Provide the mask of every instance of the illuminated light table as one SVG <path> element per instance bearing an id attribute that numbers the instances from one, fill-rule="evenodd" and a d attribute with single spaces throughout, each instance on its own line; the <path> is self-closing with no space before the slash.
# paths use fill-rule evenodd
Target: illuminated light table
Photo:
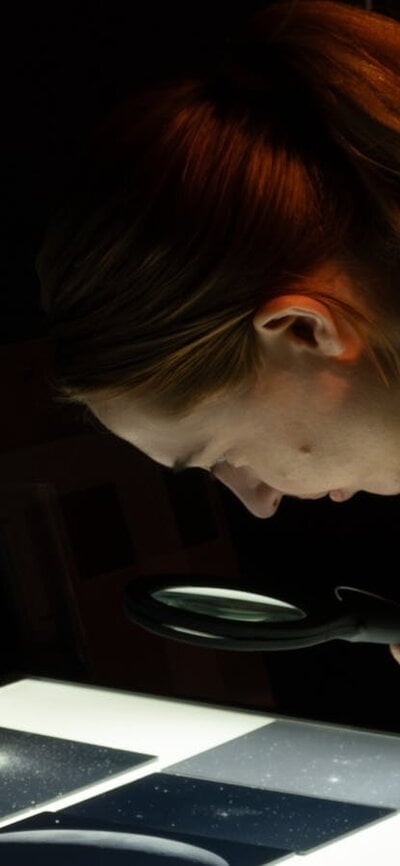
<path id="1" fill-rule="evenodd" d="M 182 700 L 39 678 L 25 678 L 0 688 L 0 863 L 15 866 L 5 845 L 17 839 L 70 839 L 72 829 L 78 839 L 116 840 L 143 841 L 169 853 L 174 847 L 190 857 L 179 862 L 215 866 L 265 866 L 271 862 L 301 866 L 400 866 L 400 735 L 315 722 Z M 87 848 L 82 862 L 74 851 L 74 864 L 91 863 Z M 179 860 L 155 856 L 155 863 L 175 864 Z M 108 851 L 106 863 L 114 863 L 112 851 Z M 144 861 L 132 853 L 132 865 Z"/>

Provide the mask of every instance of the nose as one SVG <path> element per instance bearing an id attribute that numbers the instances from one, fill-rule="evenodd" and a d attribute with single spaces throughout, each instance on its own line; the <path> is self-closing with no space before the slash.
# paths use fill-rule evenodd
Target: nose
<path id="1" fill-rule="evenodd" d="M 281 492 L 271 487 L 267 484 L 261 481 L 249 467 L 234 468 L 225 463 L 215 467 L 212 472 L 213 476 L 223 483 L 227 488 L 231 490 L 253 516 L 265 519 L 274 516 L 278 509 L 283 496 Z"/>

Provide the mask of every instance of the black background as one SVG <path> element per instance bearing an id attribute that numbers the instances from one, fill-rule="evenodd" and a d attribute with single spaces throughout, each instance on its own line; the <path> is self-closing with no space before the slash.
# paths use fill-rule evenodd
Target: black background
<path id="1" fill-rule="evenodd" d="M 46 338 L 46 324 L 39 297 L 39 286 L 33 263 L 58 179 L 67 170 L 81 136 L 122 96 L 139 82 L 189 70 L 216 45 L 242 13 L 237 3 L 234 18 L 229 3 L 169 4 L 76 3 L 70 2 L 51 5 L 14 3 L 2 19 L 3 119 L 2 145 L 4 229 L 1 280 L 0 344 L 4 346 Z M 321 585 L 352 584 L 400 598 L 398 559 L 400 498 L 359 494 L 348 503 L 284 501 L 275 518 L 268 522 L 253 518 L 221 484 L 218 489 L 244 576 L 262 572 L 299 584 L 307 592 L 317 592 Z M 336 642 L 305 650 L 265 654 L 265 663 L 276 695 L 278 712 L 396 731 L 400 730 L 399 702 L 400 672 L 385 647 Z M 57 664 L 49 657 L 38 662 L 20 652 L 9 640 L 2 657 L 2 682 L 26 675 L 58 676 Z M 85 671 L 60 665 L 60 677 L 85 680 Z M 182 478 L 167 482 L 194 491 L 196 471 Z M 395 3 L 375 1 L 372 8 L 396 17 Z M 245 2 L 241 7 L 247 13 L 265 4 Z M 10 621 L 3 605 L 3 634 Z M 195 497 L 191 496 L 193 521 L 197 519 Z"/>

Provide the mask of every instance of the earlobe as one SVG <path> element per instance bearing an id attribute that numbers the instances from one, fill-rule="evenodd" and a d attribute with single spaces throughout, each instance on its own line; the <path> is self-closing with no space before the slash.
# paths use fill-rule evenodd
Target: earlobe
<path id="1" fill-rule="evenodd" d="M 345 361 L 355 360 L 359 355 L 362 347 L 359 336 L 352 326 L 328 306 L 313 298 L 302 295 L 286 295 L 269 300 L 258 310 L 253 322 L 255 328 L 270 345 L 282 340 L 301 351 L 308 351 Z"/>

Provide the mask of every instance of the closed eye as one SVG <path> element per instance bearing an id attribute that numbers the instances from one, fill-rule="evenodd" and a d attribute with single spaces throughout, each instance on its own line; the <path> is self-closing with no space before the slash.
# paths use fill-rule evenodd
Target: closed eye
<path id="1" fill-rule="evenodd" d="M 216 466 L 221 464 L 226 463 L 226 457 L 224 454 L 224 456 L 217 459 L 207 470 L 207 471 L 212 472 L 212 471 Z"/>
<path id="2" fill-rule="evenodd" d="M 171 470 L 175 473 L 179 473 L 187 469 L 194 468 L 203 468 L 204 471 L 211 472 L 215 466 L 225 462 L 225 456 L 223 456 L 214 461 L 213 464 L 208 467 L 195 467 L 188 465 L 191 461 L 176 461 Z"/>

